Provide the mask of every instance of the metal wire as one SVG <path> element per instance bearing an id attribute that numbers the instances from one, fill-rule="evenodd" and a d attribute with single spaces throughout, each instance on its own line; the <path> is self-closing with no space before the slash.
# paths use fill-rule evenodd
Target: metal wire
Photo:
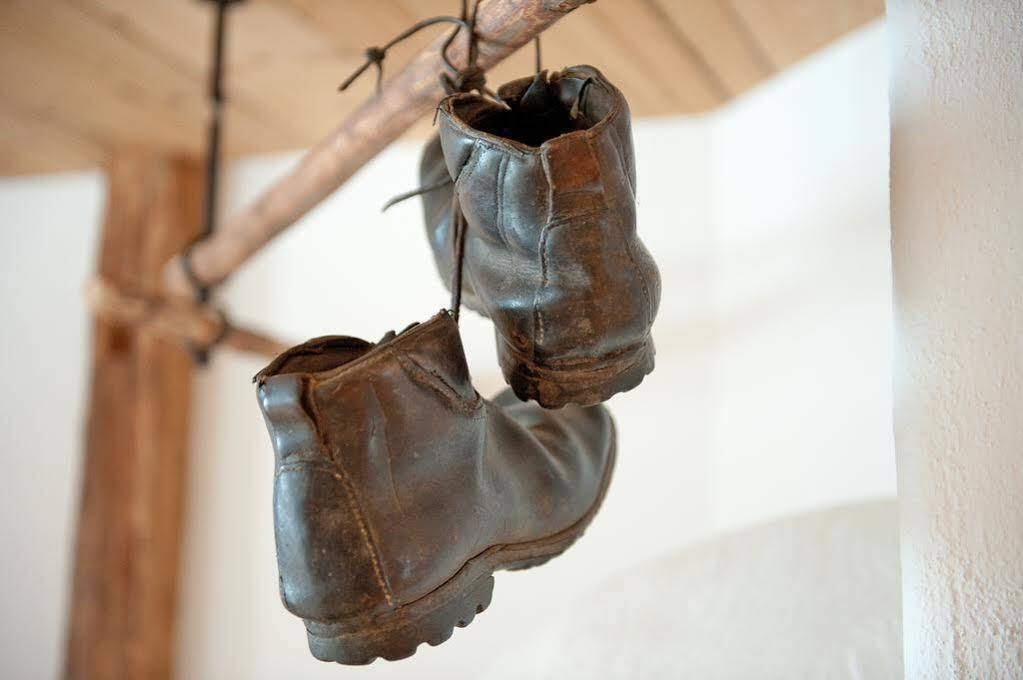
<path id="1" fill-rule="evenodd" d="M 201 233 L 184 252 L 182 262 L 185 273 L 193 287 L 195 298 L 201 304 L 208 303 L 210 296 L 210 288 L 196 276 L 190 260 L 192 247 L 200 240 L 210 236 L 215 231 L 219 192 L 223 118 L 223 78 L 227 15 L 228 7 L 243 0 L 206 0 L 216 5 L 215 12 L 211 67 L 208 84 L 209 118 L 207 128 L 207 140 L 205 164 L 205 181 Z M 190 346 L 190 352 L 197 365 L 206 365 L 210 350 L 226 337 L 231 327 L 225 314 L 218 310 L 222 323 L 222 329 L 213 343 L 206 347 Z"/>

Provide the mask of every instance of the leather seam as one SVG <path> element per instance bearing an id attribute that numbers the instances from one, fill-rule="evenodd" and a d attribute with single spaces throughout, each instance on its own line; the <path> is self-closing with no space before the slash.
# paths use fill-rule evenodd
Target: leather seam
<path id="1" fill-rule="evenodd" d="M 541 278 L 539 287 L 534 298 L 534 311 L 536 327 L 534 341 L 531 355 L 533 361 L 536 361 L 536 346 L 544 341 L 544 327 L 543 314 L 540 308 L 540 296 L 547 286 L 548 282 L 547 241 L 552 225 L 546 224 L 541 233 L 539 246 L 540 250 Z"/>
<path id="2" fill-rule="evenodd" d="M 357 499 L 350 478 L 339 458 L 335 462 L 338 470 L 330 472 L 341 482 L 350 507 L 366 546 L 377 582 L 389 607 L 394 608 L 394 598 L 390 588 L 384 578 L 380 557 L 369 532 L 365 518 Z"/>
<path id="3" fill-rule="evenodd" d="M 543 314 L 540 308 L 540 297 L 547 284 L 548 274 L 547 270 L 546 245 L 548 233 L 552 223 L 553 217 L 554 188 L 550 168 L 548 155 L 545 153 L 540 155 L 542 168 L 547 181 L 547 215 L 539 237 L 540 281 L 534 296 L 533 312 L 534 316 L 533 340 L 531 350 L 532 361 L 536 361 L 537 355 L 537 346 L 543 343 L 544 337 L 544 325 Z"/>
<path id="4" fill-rule="evenodd" d="M 534 152 L 528 151 L 508 145 L 496 143 L 485 139 L 478 136 L 479 132 L 459 117 L 453 115 L 446 111 L 441 110 L 441 114 L 448 120 L 448 125 L 456 129 L 457 132 L 473 138 L 474 151 L 477 146 L 503 154 L 510 154 L 520 158 L 526 158 L 530 156 L 535 155 L 540 151 L 538 146 Z M 463 161 L 463 168 L 465 164 Z"/>
<path id="5" fill-rule="evenodd" d="M 480 154 L 477 153 L 479 144 L 474 139 L 472 148 L 453 179 L 453 184 L 458 185 L 467 167 L 472 162 L 474 171 L 476 164 L 478 164 Z"/>
<path id="6" fill-rule="evenodd" d="M 552 228 L 562 226 L 573 224 L 591 218 L 601 218 L 612 212 L 611 208 L 607 205 L 605 200 L 605 207 L 593 208 L 587 208 L 578 212 L 564 214 L 557 219 L 550 222 L 548 226 Z"/>
<path id="7" fill-rule="evenodd" d="M 475 398 L 471 400 L 465 398 L 449 383 L 438 373 L 423 366 L 416 360 L 403 352 L 395 352 L 395 357 L 403 368 L 415 382 L 437 392 L 443 399 L 447 407 L 454 412 L 466 415 L 471 415 L 477 411 L 482 404 L 482 399 L 478 393 L 474 392 Z"/>
<path id="8" fill-rule="evenodd" d="M 502 155 L 500 159 L 497 177 L 496 195 L 497 201 L 496 229 L 500 240 L 507 248 L 509 245 L 508 240 L 505 234 L 504 223 L 504 187 L 508 164 L 508 156 Z"/>
<path id="9" fill-rule="evenodd" d="M 592 137 L 586 137 L 586 145 L 598 170 L 598 177 L 600 181 L 600 185 L 601 189 L 600 193 L 601 201 L 605 211 L 610 212 L 610 207 L 607 200 L 607 192 L 604 183 L 604 168 L 597 150 L 594 145 Z"/>
<path id="10" fill-rule="evenodd" d="M 377 583 L 381 590 L 388 605 L 393 608 L 394 604 L 393 595 L 384 578 L 378 554 L 372 541 L 362 512 L 354 493 L 354 489 L 346 471 L 339 460 L 328 461 L 318 460 L 311 461 L 295 461 L 281 464 L 277 471 L 278 475 L 288 472 L 296 472 L 313 469 L 329 474 L 341 483 L 346 499 L 364 540 Z"/>
<path id="11" fill-rule="evenodd" d="M 636 188 L 633 182 L 631 174 L 628 170 L 622 151 L 623 143 L 616 127 L 612 125 L 609 128 L 614 138 L 614 151 L 622 172 L 625 177 L 634 201 L 636 196 Z"/>
<path id="12" fill-rule="evenodd" d="M 653 325 L 653 303 L 646 277 L 644 273 L 636 261 L 632 246 L 631 238 L 624 238 L 625 251 L 631 263 L 637 274 L 646 299 L 646 309 L 645 309 L 648 329 Z"/>
<path id="13" fill-rule="evenodd" d="M 309 419 L 320 450 L 326 452 L 328 459 L 334 461 L 334 451 L 328 444 L 326 432 L 320 428 L 319 423 L 324 422 L 318 403 L 313 394 L 314 384 L 309 378 L 303 377 L 301 380 L 301 398 L 300 403 L 306 411 L 306 417 Z"/>
<path id="14" fill-rule="evenodd" d="M 623 237 L 625 251 L 633 268 L 637 275 L 644 293 L 646 301 L 645 315 L 647 328 L 651 327 L 653 322 L 652 299 L 646 279 L 646 277 L 637 262 L 632 247 L 631 238 L 631 234 L 624 234 Z M 595 160 L 599 158 L 591 140 L 587 138 L 587 145 Z M 606 199 L 606 192 L 602 190 L 602 199 L 605 207 L 610 215 L 614 214 L 610 209 Z M 603 177 L 601 177 L 602 189 L 603 187 Z M 620 155 L 618 160 L 622 161 Z"/>

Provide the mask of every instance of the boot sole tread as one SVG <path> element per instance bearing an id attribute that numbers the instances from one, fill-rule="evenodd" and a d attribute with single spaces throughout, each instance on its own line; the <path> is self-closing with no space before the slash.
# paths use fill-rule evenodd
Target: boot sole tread
<path id="1" fill-rule="evenodd" d="M 523 543 L 493 546 L 470 560 L 451 579 L 418 600 L 368 618 L 334 622 L 305 621 L 310 650 L 316 659 L 348 665 L 366 665 L 378 658 L 394 661 L 412 656 L 423 642 L 435 647 L 450 638 L 455 627 L 466 627 L 490 605 L 494 584 L 493 572 L 500 570 L 516 571 L 538 566 L 563 553 L 583 534 L 602 504 L 609 484 L 616 456 L 616 446 L 612 444 L 598 496 L 586 514 L 569 527 L 548 537 Z"/>

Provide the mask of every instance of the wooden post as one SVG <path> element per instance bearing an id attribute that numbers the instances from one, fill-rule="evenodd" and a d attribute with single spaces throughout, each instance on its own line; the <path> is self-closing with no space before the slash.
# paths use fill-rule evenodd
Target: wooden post
<path id="1" fill-rule="evenodd" d="M 191 360 L 179 346 L 142 326 L 125 326 L 99 318 L 95 320 L 92 381 L 87 425 L 83 486 L 78 524 L 65 678 L 145 680 L 170 677 L 171 671 L 192 368 Z M 108 164 L 108 199 L 98 267 L 100 276 L 115 285 L 151 294 L 158 293 L 161 266 L 200 231 L 201 173 L 196 162 L 143 155 L 121 155 Z"/>

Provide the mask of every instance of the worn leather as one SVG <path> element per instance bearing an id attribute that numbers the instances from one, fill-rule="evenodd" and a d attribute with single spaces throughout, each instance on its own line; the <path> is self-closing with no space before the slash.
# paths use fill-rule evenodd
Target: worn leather
<path id="1" fill-rule="evenodd" d="M 481 398 L 472 387 L 457 327 L 448 311 L 387 337 L 376 344 L 341 336 L 319 338 L 286 351 L 257 376 L 258 396 L 276 454 L 274 512 L 281 594 L 287 609 L 308 620 L 331 621 L 389 611 L 419 599 L 451 579 L 467 561 L 493 546 L 536 540 L 570 527 L 594 505 L 608 469 L 614 434 L 609 414 L 603 407 L 570 407 L 553 412 L 522 402 L 506 391 L 492 402 Z"/>
<path id="2" fill-rule="evenodd" d="M 514 80 L 497 91 L 507 108 L 477 94 L 455 94 L 443 100 L 438 113 L 439 134 L 426 147 L 420 169 L 423 186 L 433 186 L 447 174 L 455 184 L 423 194 L 425 224 L 438 268 L 445 282 L 452 282 L 453 236 L 451 202 L 453 191 L 468 224 L 464 250 L 463 303 L 493 319 L 499 339 L 526 362 L 545 368 L 579 367 L 627 352 L 647 342 L 660 299 L 660 278 L 655 264 L 636 233 L 635 166 L 628 106 L 622 94 L 594 67 L 576 66 L 561 72 Z"/>

